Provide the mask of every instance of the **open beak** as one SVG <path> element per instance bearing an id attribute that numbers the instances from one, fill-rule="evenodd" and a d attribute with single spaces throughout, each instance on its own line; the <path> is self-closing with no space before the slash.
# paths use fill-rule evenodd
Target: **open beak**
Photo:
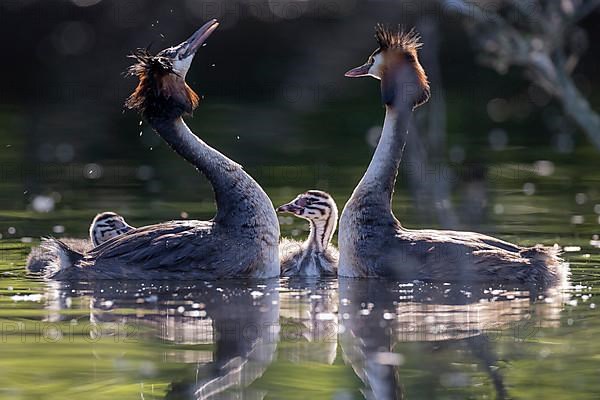
<path id="1" fill-rule="evenodd" d="M 180 60 L 194 55 L 199 48 L 205 43 L 208 38 L 214 31 L 219 25 L 216 19 L 212 19 L 206 23 L 193 34 L 185 41 L 178 46 L 177 52 Z"/>
<path id="2" fill-rule="evenodd" d="M 293 214 L 297 214 L 301 212 L 302 208 L 296 205 L 292 202 L 283 205 L 277 208 L 276 212 L 288 212 Z"/>
<path id="3" fill-rule="evenodd" d="M 347 77 L 360 77 L 367 76 L 369 75 L 369 71 L 371 67 L 373 64 L 368 62 L 363 65 L 350 70 L 345 73 L 346 78 Z"/>

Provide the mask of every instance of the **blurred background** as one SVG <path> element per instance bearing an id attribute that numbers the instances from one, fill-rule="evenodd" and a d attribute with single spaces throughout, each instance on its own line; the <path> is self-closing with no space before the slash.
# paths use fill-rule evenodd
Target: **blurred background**
<path id="1" fill-rule="evenodd" d="M 397 189 L 396 214 L 408 226 L 442 226 L 489 231 L 552 243 L 567 235 L 591 239 L 597 230 L 600 205 L 598 158 L 600 123 L 594 109 L 600 109 L 596 92 L 600 46 L 596 1 L 440 1 L 277 0 L 217 1 L 71 0 L 57 1 L 1 0 L 0 13 L 3 61 L 0 77 L 0 233 L 5 237 L 36 237 L 49 234 L 83 235 L 94 213 L 109 209 L 122 213 L 137 225 L 175 218 L 210 218 L 214 210 L 211 187 L 188 165 L 171 151 L 135 113 L 123 111 L 123 103 L 137 81 L 122 74 L 131 62 L 127 57 L 135 48 L 149 48 L 152 53 L 180 42 L 209 18 L 219 18 L 221 27 L 197 56 L 187 81 L 204 99 L 189 124 L 200 137 L 246 167 L 266 189 L 275 203 L 284 203 L 301 191 L 316 187 L 333 193 L 341 208 L 368 164 L 384 118 L 376 80 L 345 78 L 344 71 L 362 63 L 376 46 L 372 29 L 377 22 L 418 28 L 425 44 L 419 54 L 432 83 L 432 101 L 417 110 Z M 282 222 L 299 235 L 305 224 L 282 217 Z"/>
<path id="2" fill-rule="evenodd" d="M 288 399 L 374 399 L 373 390 L 388 390 L 400 398 L 452 399 L 509 398 L 597 399 L 600 316 L 595 303 L 600 293 L 600 97 L 600 37 L 598 0 L 411 0 L 212 0 L 0 0 L 0 344 L 0 399 L 129 398 L 190 398 L 176 392 L 231 368 L 245 380 L 238 394 L 209 398 Z M 372 79 L 347 79 L 343 72 L 364 62 L 375 48 L 375 23 L 417 28 L 424 44 L 418 55 L 431 80 L 432 100 L 416 110 L 394 197 L 394 214 L 409 228 L 444 227 L 485 232 L 522 245 L 559 243 L 573 272 L 570 291 L 563 297 L 532 301 L 529 293 L 490 289 L 368 280 L 357 286 L 338 280 L 304 286 L 283 279 L 272 288 L 256 282 L 152 283 L 109 282 L 80 287 L 33 279 L 24 272 L 25 258 L 40 236 L 85 237 L 94 214 L 109 209 L 123 214 L 133 226 L 184 218 L 210 219 L 214 213 L 213 192 L 206 180 L 167 147 L 139 116 L 122 108 L 137 81 L 124 75 L 136 47 L 156 52 L 179 43 L 210 18 L 219 18 L 221 26 L 197 54 L 187 81 L 204 99 L 188 123 L 197 135 L 241 164 L 259 181 L 277 206 L 310 188 L 330 191 L 341 209 L 365 170 L 379 137 L 384 115 L 378 83 Z M 261 347 L 261 341 L 230 342 L 220 337 L 219 324 L 228 319 L 257 326 L 281 327 L 281 336 Z M 304 238 L 309 228 L 307 222 L 280 215 L 283 235 Z M 245 375 L 237 372 L 238 362 L 250 353 L 262 361 Z M 377 356 L 372 364 L 363 358 L 372 351 Z"/>

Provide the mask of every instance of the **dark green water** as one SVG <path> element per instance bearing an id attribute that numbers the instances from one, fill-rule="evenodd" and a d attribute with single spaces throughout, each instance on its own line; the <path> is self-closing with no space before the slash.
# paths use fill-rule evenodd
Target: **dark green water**
<path id="1" fill-rule="evenodd" d="M 514 398 L 594 399 L 600 391 L 599 305 L 600 259 L 597 240 L 600 196 L 598 169 L 594 167 L 594 154 L 579 147 L 567 165 L 537 163 L 532 152 L 519 147 L 492 154 L 488 167 L 491 175 L 484 192 L 488 203 L 481 221 L 467 226 L 525 245 L 536 243 L 561 245 L 572 270 L 572 287 L 548 297 L 531 299 L 528 293 L 505 287 L 460 287 L 413 282 L 351 281 L 298 282 L 282 280 L 259 282 L 111 282 L 93 285 L 65 285 L 28 278 L 23 266 L 32 241 L 64 226 L 65 232 L 53 235 L 83 237 L 94 212 L 110 208 L 124 213 L 134 225 L 177 217 L 184 211 L 194 218 L 210 218 L 212 207 L 209 188 L 182 163 L 166 172 L 181 171 L 200 189 L 175 193 L 178 182 L 156 178 L 163 187 L 156 195 L 144 188 L 146 181 L 135 177 L 133 159 L 107 168 L 100 179 L 88 180 L 77 174 L 65 182 L 64 171 L 81 170 L 82 164 L 61 164 L 37 180 L 63 194 L 51 213 L 36 212 L 30 198 L 23 196 L 23 178 L 5 177 L 3 205 L 0 215 L 1 248 L 0 275 L 0 399 L 78 398 L 105 399 L 215 398 L 282 399 L 320 398 L 324 399 L 395 398 L 419 399 Z M 299 164 L 285 167 L 255 166 L 249 167 L 264 182 L 275 203 L 285 202 L 294 194 L 315 185 L 315 174 L 342 204 L 361 172 L 361 165 L 327 167 Z M 424 226 L 401 181 L 395 201 L 396 214 L 410 227 Z M 307 227 L 303 222 L 282 218 L 283 234 L 303 236 Z M 454 204 L 458 210 L 467 200 L 458 194 Z M 165 150 L 164 156 L 177 164 L 175 156 Z M 111 182 L 110 169 L 122 174 Z"/>

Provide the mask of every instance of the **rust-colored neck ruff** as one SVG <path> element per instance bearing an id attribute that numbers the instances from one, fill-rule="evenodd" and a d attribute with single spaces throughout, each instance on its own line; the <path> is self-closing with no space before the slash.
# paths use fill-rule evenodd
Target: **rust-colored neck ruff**
<path id="1" fill-rule="evenodd" d="M 379 50 L 384 57 L 383 74 L 381 78 L 382 82 L 382 96 L 386 105 L 392 105 L 397 94 L 404 90 L 411 90 L 397 87 L 399 83 L 407 84 L 409 82 L 398 82 L 396 73 L 407 66 L 413 69 L 416 76 L 416 93 L 405 92 L 404 95 L 408 95 L 414 98 L 414 108 L 428 101 L 430 94 L 430 88 L 427 76 L 418 59 L 418 51 L 422 46 L 419 34 L 413 29 L 406 32 L 401 29 L 393 30 L 382 25 L 376 26 L 376 39 L 379 45 Z"/>
<path id="2" fill-rule="evenodd" d="M 173 119 L 192 112 L 198 106 L 199 97 L 185 82 L 183 78 L 174 71 L 172 63 L 169 58 L 158 56 L 153 56 L 144 50 L 139 50 L 132 56 L 137 62 L 129 68 L 128 73 L 138 77 L 139 81 L 138 85 L 125 104 L 127 108 L 137 110 L 150 120 L 155 119 Z"/>

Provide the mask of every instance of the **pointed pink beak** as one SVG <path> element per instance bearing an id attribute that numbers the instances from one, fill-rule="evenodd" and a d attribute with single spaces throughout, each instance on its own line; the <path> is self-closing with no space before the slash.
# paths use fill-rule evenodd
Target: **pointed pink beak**
<path id="1" fill-rule="evenodd" d="M 372 63 L 365 63 L 365 64 L 347 71 L 345 74 L 346 77 L 362 77 L 367 76 L 369 75 L 369 71 L 372 65 Z"/>

